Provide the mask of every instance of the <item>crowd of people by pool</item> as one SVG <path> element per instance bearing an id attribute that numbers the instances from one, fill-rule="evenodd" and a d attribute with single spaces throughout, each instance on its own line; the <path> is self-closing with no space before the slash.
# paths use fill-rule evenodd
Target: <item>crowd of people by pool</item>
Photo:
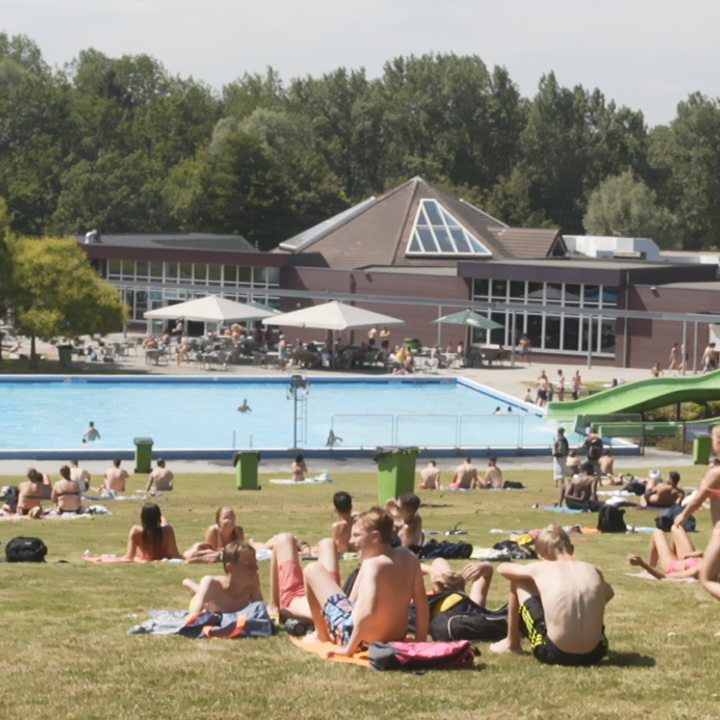
<path id="1" fill-rule="evenodd" d="M 288 530 L 266 540 L 251 539 L 231 507 L 219 507 L 203 538 L 181 552 L 173 527 L 155 502 L 146 502 L 128 535 L 124 561 L 219 562 L 224 572 L 182 582 L 190 595 L 189 614 L 238 612 L 255 601 L 264 601 L 281 622 L 298 621 L 316 629 L 310 639 L 334 644 L 329 655 L 352 655 L 373 643 L 405 639 L 411 606 L 415 642 L 428 639 L 430 619 L 462 602 L 483 609 L 496 574 L 508 581 L 507 635 L 491 644 L 490 651 L 520 653 L 527 635 L 534 655 L 540 662 L 563 665 L 596 665 L 608 652 L 604 619 L 605 607 L 614 594 L 599 568 L 575 558 L 573 543 L 565 529 L 555 524 L 535 532 L 534 547 L 541 562 L 491 564 L 487 561 L 469 562 L 460 570 L 454 570 L 444 557 L 425 564 L 417 556 L 425 541 L 420 496 L 410 491 L 388 501 L 384 507 L 375 506 L 356 512 L 351 494 L 339 490 L 332 497 L 335 518 L 325 538 L 311 546 Z M 713 462 L 695 495 L 685 499 L 677 473 L 671 472 L 665 481 L 659 472 L 651 472 L 640 495 L 642 504 L 662 506 L 684 504 L 666 532 L 655 530 L 648 560 L 633 554 L 627 560 L 656 578 L 697 579 L 712 596 L 720 600 L 720 462 Z M 48 476 L 32 468 L 19 488 L 17 512 L 23 515 L 39 514 L 43 501 L 50 500 L 58 514 L 79 512 L 82 494 L 102 491 L 123 493 L 129 478 L 118 457 L 106 471 L 98 488 L 92 488 L 92 476 L 75 462 L 60 469 L 60 479 L 52 485 Z M 570 456 L 561 428 L 556 441 L 552 476 L 562 476 L 564 500 L 577 498 L 578 484 L 612 488 L 630 485 L 615 473 L 613 454 L 601 453 L 593 428 L 588 435 L 581 472 L 569 476 L 558 455 Z M 484 475 L 466 458 L 455 470 L 447 489 L 501 489 L 506 486 L 496 458 L 489 458 Z M 683 525 L 708 500 L 714 530 L 706 550 L 698 552 Z M 159 460 L 149 479 L 146 491 L 174 489 L 174 477 L 163 460 Z M 433 460 L 420 472 L 422 491 L 442 490 L 441 471 Z M 340 561 L 350 553 L 361 563 L 351 585 L 341 583 Z M 258 553 L 271 554 L 268 570 L 270 598 L 264 598 Z M 304 477 L 307 471 L 303 456 L 298 456 L 290 466 L 294 481 Z M 713 429 L 714 451 L 720 455 L 720 428 Z"/>

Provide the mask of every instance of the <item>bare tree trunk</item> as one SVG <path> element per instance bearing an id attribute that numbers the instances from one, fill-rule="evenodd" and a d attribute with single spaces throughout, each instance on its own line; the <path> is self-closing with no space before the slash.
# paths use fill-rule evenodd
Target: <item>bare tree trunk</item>
<path id="1" fill-rule="evenodd" d="M 36 347 L 36 338 L 34 334 L 31 335 L 30 357 L 29 368 L 34 371 L 37 370 L 38 363 L 36 353 L 35 351 Z"/>

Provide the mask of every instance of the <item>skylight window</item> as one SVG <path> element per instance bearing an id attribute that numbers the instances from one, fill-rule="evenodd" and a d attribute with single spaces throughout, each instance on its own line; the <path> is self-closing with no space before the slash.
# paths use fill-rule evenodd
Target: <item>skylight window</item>
<path id="1" fill-rule="evenodd" d="M 429 199 L 420 200 L 418 212 L 413 230 L 405 254 L 442 256 L 457 255 L 492 256 L 492 254 L 479 240 L 470 233 L 448 212 L 437 201 Z"/>

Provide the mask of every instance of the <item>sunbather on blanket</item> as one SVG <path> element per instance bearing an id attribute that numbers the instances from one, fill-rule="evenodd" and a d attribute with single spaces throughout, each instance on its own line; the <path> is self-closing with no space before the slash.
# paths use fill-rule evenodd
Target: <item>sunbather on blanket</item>
<path id="1" fill-rule="evenodd" d="M 225 576 L 204 576 L 199 584 L 189 579 L 183 580 L 183 586 L 193 594 L 189 609 L 191 615 L 197 615 L 204 611 L 227 613 L 238 612 L 253 602 L 263 601 L 259 572 L 254 549 L 244 542 L 232 541 L 222 550 L 222 561 L 226 574 Z"/>
<path id="2" fill-rule="evenodd" d="M 422 545 L 422 519 L 418 511 L 421 502 L 419 497 L 413 493 L 403 493 L 398 499 L 392 498 L 386 502 L 386 510 L 398 524 L 396 530 L 401 544 L 406 547 Z"/>
<path id="3" fill-rule="evenodd" d="M 164 521 L 159 506 L 152 503 L 146 503 L 142 509 L 141 514 L 141 526 L 133 526 L 129 532 L 127 550 L 124 558 L 132 561 L 138 554 L 143 560 L 184 559 L 178 549 L 173 528 Z"/>
<path id="4" fill-rule="evenodd" d="M 631 565 L 639 566 L 658 579 L 670 578 L 681 579 L 693 579 L 699 577 L 702 563 L 703 553 L 696 550 L 689 536 L 682 526 L 673 526 L 671 533 L 673 541 L 672 547 L 665 534 L 660 530 L 654 531 L 649 562 L 647 562 L 637 555 L 629 555 L 628 559 Z"/>
<path id="5" fill-rule="evenodd" d="M 27 472 L 27 480 L 18 486 L 18 492 L 17 513 L 21 515 L 28 515 L 34 510 L 34 514 L 41 513 L 41 501 L 45 499 L 44 480 L 44 476 L 34 468 L 30 468 Z"/>
<path id="6" fill-rule="evenodd" d="M 266 548 L 274 551 L 271 566 L 271 584 L 272 608 L 277 610 L 282 621 L 295 617 L 309 623 L 314 621 L 307 598 L 297 539 L 291 533 L 282 533 L 272 538 L 265 544 Z M 331 537 L 318 542 L 317 550 L 319 562 L 339 585 L 340 580 L 338 557 L 335 543 Z"/>
<path id="7" fill-rule="evenodd" d="M 311 563 L 304 572 L 308 600 L 319 641 L 332 642 L 340 646 L 332 655 L 350 656 L 364 645 L 402 640 L 407 633 L 409 606 L 414 601 L 416 609 L 416 641 L 423 642 L 427 638 L 429 610 L 419 560 L 405 547 L 390 547 L 393 529 L 393 519 L 383 509 L 376 507 L 361 514 L 353 526 L 352 541 L 357 549 L 362 564 L 349 598 L 345 596 L 336 578 L 320 563 Z"/>
<path id="8" fill-rule="evenodd" d="M 496 570 L 511 582 L 508 622 L 508 637 L 490 646 L 493 652 L 522 653 L 520 630 L 521 618 L 525 625 L 536 659 L 547 664 L 575 666 L 597 664 L 607 652 L 607 641 L 604 635 L 603 620 L 605 605 L 615 594 L 596 567 L 573 559 L 574 549 L 569 537 L 560 526 L 550 526 L 540 532 L 535 544 L 538 555 L 545 562 L 535 562 L 525 565 L 502 563 Z"/>
<path id="9" fill-rule="evenodd" d="M 487 597 L 494 571 L 493 566 L 490 562 L 480 562 L 470 563 L 460 572 L 454 571 L 448 561 L 443 558 L 437 558 L 430 565 L 422 564 L 421 567 L 423 574 L 429 576 L 432 582 L 434 594 L 450 591 L 456 591 L 447 597 L 436 609 L 435 614 L 449 610 L 462 599 L 461 593 L 465 593 L 467 583 L 471 581 L 472 585 L 468 595 L 472 601 L 484 607 L 486 605 Z"/>
<path id="10" fill-rule="evenodd" d="M 230 543 L 236 541 L 245 542 L 245 535 L 243 527 L 236 524 L 236 516 L 234 510 L 229 507 L 220 507 L 216 513 L 216 523 L 207 529 L 204 542 L 196 543 L 184 553 L 185 559 L 191 562 L 215 562 L 221 559 L 222 550 Z"/>

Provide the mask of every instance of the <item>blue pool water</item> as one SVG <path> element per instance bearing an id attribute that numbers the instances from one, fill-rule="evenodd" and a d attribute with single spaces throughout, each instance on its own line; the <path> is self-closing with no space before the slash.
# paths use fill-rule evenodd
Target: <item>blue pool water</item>
<path id="1" fill-rule="evenodd" d="M 0 381 L 0 449 L 90 449 L 80 441 L 91 419 L 102 435 L 92 449 L 134 449 L 133 438 L 150 436 L 156 449 L 292 448 L 294 436 L 294 402 L 288 391 L 289 381 L 276 382 L 265 379 L 164 379 L 126 378 L 122 382 L 116 377 L 47 378 L 47 382 Z M 343 439 L 340 448 L 361 447 L 368 448 L 391 444 L 455 448 L 550 447 L 555 432 L 521 402 L 462 379 L 348 381 L 325 378 L 313 380 L 299 414 L 307 416 L 307 431 L 298 423 L 298 448 L 324 448 L 330 430 Z M 253 411 L 245 414 L 236 411 L 245 398 Z M 494 417 L 493 413 L 499 405 L 505 413 L 511 404 L 512 412 Z"/>

